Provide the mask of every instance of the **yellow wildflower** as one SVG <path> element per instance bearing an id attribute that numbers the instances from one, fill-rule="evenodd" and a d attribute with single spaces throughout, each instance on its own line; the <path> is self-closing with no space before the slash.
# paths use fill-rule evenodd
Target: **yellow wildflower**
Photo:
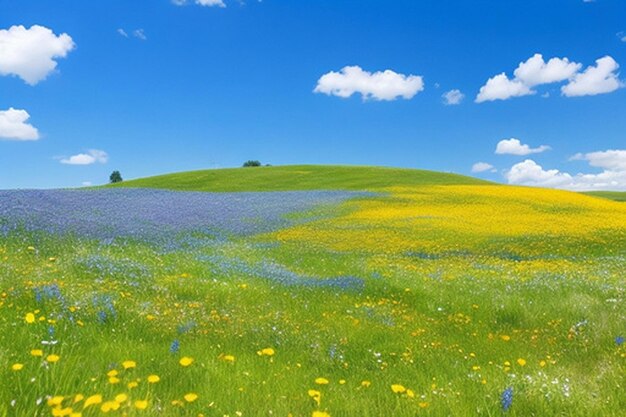
<path id="1" fill-rule="evenodd" d="M 235 361 L 235 357 L 232 355 L 224 355 L 222 358 L 222 360 L 227 362 L 231 362 L 231 363 Z"/>
<path id="2" fill-rule="evenodd" d="M 36 321 L 35 316 L 34 314 L 29 312 L 25 315 L 25 319 L 26 323 L 31 324 L 35 322 Z"/>
<path id="3" fill-rule="evenodd" d="M 321 392 L 319 391 L 310 389 L 309 391 L 308 389 L 308 394 L 317 404 L 319 406 L 321 402 Z"/>
<path id="4" fill-rule="evenodd" d="M 272 356 L 275 354 L 275 350 L 272 348 L 268 348 L 265 348 L 258 351 L 257 354 L 260 356 Z"/>
<path id="5" fill-rule="evenodd" d="M 40 349 L 34 349 L 30 351 L 30 353 L 32 356 L 36 356 L 39 357 L 43 356 L 43 351 Z"/>
<path id="6" fill-rule="evenodd" d="M 179 364 L 184 367 L 186 367 L 192 364 L 194 360 L 193 358 L 189 357 L 183 357 L 179 360 Z"/>
<path id="7" fill-rule="evenodd" d="M 312 413 L 312 417 L 330 417 L 330 414 L 326 412 L 319 411 L 315 411 Z"/>
<path id="8" fill-rule="evenodd" d="M 157 375 L 156 375 L 152 374 L 154 375 L 150 375 L 147 377 L 147 381 L 150 383 L 156 383 L 160 381 L 160 377 Z"/>
<path id="9" fill-rule="evenodd" d="M 196 401 L 198 397 L 198 395 L 194 393 L 187 393 L 189 394 L 185 394 L 184 397 L 185 401 L 189 402 L 190 403 Z"/>
<path id="10" fill-rule="evenodd" d="M 58 406 L 60 406 L 62 403 L 64 399 L 64 397 L 62 396 L 52 396 L 54 397 L 50 397 L 47 401 L 47 405 L 51 407 Z"/>
<path id="11" fill-rule="evenodd" d="M 96 394 L 89 397 L 85 400 L 83 407 L 83 409 L 88 407 L 92 405 L 100 404 L 102 401 L 102 397 L 100 394 Z"/>
<path id="12" fill-rule="evenodd" d="M 55 354 L 51 354 L 46 357 L 46 361 L 50 363 L 55 363 L 59 361 L 60 360 L 60 356 Z"/>
<path id="13" fill-rule="evenodd" d="M 525 366 L 527 362 L 526 361 L 526 360 L 522 358 L 518 358 L 520 359 L 517 359 L 517 363 L 521 366 Z"/>
<path id="14" fill-rule="evenodd" d="M 114 411 L 120 408 L 120 404 L 118 402 L 114 401 L 105 401 L 101 406 L 101 411 L 105 413 L 107 413 L 110 411 Z"/>
<path id="15" fill-rule="evenodd" d="M 24 365 L 20 363 L 16 363 L 12 365 L 11 368 L 14 371 L 18 371 L 22 370 Z"/>
<path id="16" fill-rule="evenodd" d="M 315 379 L 315 383 L 319 385 L 325 385 L 329 384 L 329 380 L 325 378 L 321 377 L 319 377 Z"/>
<path id="17" fill-rule="evenodd" d="M 136 362 L 131 360 L 127 360 L 123 362 L 122 365 L 124 369 L 128 369 L 135 368 L 136 366 Z"/>
<path id="18" fill-rule="evenodd" d="M 406 392 L 406 388 L 402 385 L 398 384 L 393 384 L 392 386 L 391 384 L 391 389 L 394 393 L 399 394 Z"/>
<path id="19" fill-rule="evenodd" d="M 146 409 L 148 406 L 148 401 L 146 400 L 136 400 L 134 403 L 135 408 L 142 410 Z"/>
<path id="20" fill-rule="evenodd" d="M 126 402 L 128 399 L 128 395 L 124 393 L 122 393 L 115 396 L 115 401 L 121 404 L 122 403 Z"/>
<path id="21" fill-rule="evenodd" d="M 367 380 L 365 380 L 361 382 L 361 386 L 366 388 L 371 386 L 371 382 Z"/>

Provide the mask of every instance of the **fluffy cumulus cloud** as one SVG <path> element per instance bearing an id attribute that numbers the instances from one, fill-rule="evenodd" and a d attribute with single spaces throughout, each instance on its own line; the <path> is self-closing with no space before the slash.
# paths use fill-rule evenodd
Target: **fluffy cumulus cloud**
<path id="1" fill-rule="evenodd" d="M 561 90 L 563 95 L 570 97 L 577 96 L 597 95 L 612 92 L 624 86 L 623 82 L 619 78 L 618 70 L 620 65 L 610 56 L 606 56 L 597 60 L 595 66 L 590 66 L 583 72 L 576 74 L 567 85 L 563 86 Z"/>
<path id="2" fill-rule="evenodd" d="M 0 111 L 0 139 L 15 140 L 23 141 L 36 140 L 40 137 L 37 128 L 27 123 L 30 116 L 27 111 L 10 108 L 8 110 Z"/>
<path id="3" fill-rule="evenodd" d="M 608 150 L 575 155 L 572 159 L 583 160 L 587 161 L 590 166 L 602 169 L 600 173 L 579 173 L 574 175 L 554 169 L 545 169 L 534 161 L 529 159 L 514 165 L 505 175 L 508 182 L 512 184 L 558 188 L 580 191 L 597 190 L 607 190 L 626 191 L 626 150 Z"/>
<path id="4" fill-rule="evenodd" d="M 471 171 L 471 172 L 476 173 L 478 173 L 488 171 L 494 172 L 495 170 L 494 166 L 488 163 L 484 162 L 478 162 L 474 164 L 473 165 Z"/>
<path id="5" fill-rule="evenodd" d="M 582 64 L 570 61 L 566 58 L 551 58 L 546 62 L 541 54 L 536 54 L 527 60 L 520 63 L 514 71 L 514 78 L 509 78 L 505 72 L 490 78 L 480 90 L 475 101 L 479 103 L 487 101 L 506 100 L 510 98 L 536 94 L 535 86 L 568 81 L 568 84 L 562 87 L 562 94 L 569 97 L 575 96 L 599 94 L 612 92 L 619 88 L 622 84 L 618 77 L 617 70 L 619 66 L 612 57 L 607 56 L 596 61 L 596 66 L 592 66 L 581 72 Z"/>
<path id="6" fill-rule="evenodd" d="M 519 139 L 512 138 L 502 140 L 497 144 L 495 152 L 497 154 L 506 154 L 522 156 L 531 154 L 540 153 L 550 149 L 550 147 L 546 145 L 542 145 L 536 148 L 532 148 L 526 144 L 522 144 Z"/>
<path id="7" fill-rule="evenodd" d="M 28 84 L 34 85 L 43 80 L 57 67 L 56 59 L 66 57 L 69 52 L 76 47 L 72 39 L 68 34 L 55 35 L 49 28 L 36 25 L 32 26 L 28 29 L 21 25 L 11 27 L 7 30 L 0 30 L 0 75 L 14 75 L 19 77 Z"/>
<path id="8" fill-rule="evenodd" d="M 372 73 L 364 70 L 357 66 L 346 66 L 338 72 L 332 71 L 322 76 L 318 81 L 314 92 L 346 98 L 351 96 L 356 93 L 361 94 L 364 100 L 371 99 L 382 101 L 391 101 L 398 98 L 411 99 L 418 93 L 424 90 L 424 86 L 423 77 L 414 75 L 406 75 L 397 73 L 391 70 L 380 71 Z"/>
<path id="9" fill-rule="evenodd" d="M 442 97 L 446 105 L 458 105 L 461 103 L 465 96 L 461 91 L 457 89 L 453 89 L 443 94 Z"/>
<path id="10" fill-rule="evenodd" d="M 201 6 L 212 7 L 226 7 L 226 5 L 223 0 L 193 0 L 193 4 L 194 3 Z M 188 4 L 191 0 L 172 0 L 172 3 L 176 5 L 180 6 Z"/>
<path id="11" fill-rule="evenodd" d="M 101 150 L 92 149 L 86 153 L 82 153 L 68 157 L 68 158 L 61 159 L 61 163 L 65 164 L 74 165 L 89 165 L 97 163 L 105 164 L 108 160 L 108 154 Z"/>

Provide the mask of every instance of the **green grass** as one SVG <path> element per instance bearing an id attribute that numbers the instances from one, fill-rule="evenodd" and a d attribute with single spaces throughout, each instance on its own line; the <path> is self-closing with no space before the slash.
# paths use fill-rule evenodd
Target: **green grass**
<path id="1" fill-rule="evenodd" d="M 193 191 L 213 191 L 218 192 L 312 190 L 337 190 L 371 190 L 393 186 L 439 185 L 462 184 L 490 184 L 490 182 L 456 174 L 412 169 L 354 166 L 295 165 L 293 166 L 278 166 L 205 170 L 177 173 L 124 181 L 107 187 L 138 187 Z"/>
<path id="2" fill-rule="evenodd" d="M 594 191 L 592 192 L 584 192 L 583 194 L 589 195 L 592 196 L 604 198 L 616 201 L 622 202 L 626 202 L 626 192 L 608 191 Z"/>
<path id="3" fill-rule="evenodd" d="M 356 167 L 311 167 L 301 166 L 202 171 L 127 181 L 122 186 L 161 187 L 179 190 L 257 191 L 323 188 L 376 189 L 397 185 L 414 186 L 402 195 L 383 194 L 289 216 L 305 223 L 288 231 L 228 239 L 198 238 L 177 249 L 165 250 L 148 242 L 117 240 L 113 243 L 20 231 L 2 235 L 0 250 L 0 416 L 47 416 L 72 410 L 88 417 L 104 415 L 100 403 L 83 409 L 84 399 L 75 401 L 76 396 L 102 395 L 104 402 L 116 402 L 120 408 L 105 415 L 147 416 L 311 417 L 321 410 L 331 417 L 510 416 L 618 417 L 626 407 L 626 346 L 615 339 L 626 334 L 626 296 L 623 273 L 626 262 L 626 209 L 621 204 L 567 193 L 516 187 L 456 187 L 449 184 L 489 184 L 472 178 L 423 171 Z M 363 288 L 287 285 L 277 281 L 271 271 L 286 272 L 297 278 L 326 280 L 341 277 L 362 278 Z M 506 413 L 501 409 L 500 396 L 507 387 L 513 387 L 513 405 Z M 376 211 L 374 216 L 350 217 L 366 208 Z M 195 359 L 189 368 L 178 364 L 182 356 Z M 309 389 L 322 393 L 319 405 L 309 394 Z M 135 408 L 136 400 L 148 400 L 145 411 Z M 410 392 L 394 393 L 391 387 L 398 383 Z M 55 364 L 45 361 L 50 353 L 61 357 Z M 159 375 L 159 383 L 147 383 L 148 375 Z M 183 396 L 195 393 L 199 399 L 189 403 Z M 275 350 L 272 356 L 258 354 L 267 347 Z M 511 233 L 520 224 L 526 225 L 522 234 Z M 137 365 L 125 370 L 122 363 L 130 360 Z M 37 317 L 35 323 L 26 323 L 29 312 Z M 43 349 L 43 357 L 31 355 L 33 349 Z M 179 342 L 179 351 L 171 352 L 172 342 Z M 322 376 L 329 384 L 315 383 Z"/>

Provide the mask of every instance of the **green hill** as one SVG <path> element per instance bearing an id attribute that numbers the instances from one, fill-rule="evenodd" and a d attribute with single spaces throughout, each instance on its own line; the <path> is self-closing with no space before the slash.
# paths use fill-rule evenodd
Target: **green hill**
<path id="1" fill-rule="evenodd" d="M 583 194 L 589 195 L 592 196 L 604 198 L 616 201 L 622 202 L 626 202 L 626 192 L 603 191 L 594 191 L 592 192 L 584 192 Z"/>
<path id="2" fill-rule="evenodd" d="M 155 188 L 176 190 L 229 192 L 248 191 L 278 191 L 322 189 L 369 190 L 392 186 L 469 184 L 493 184 L 490 182 L 457 174 L 411 169 L 358 166 L 295 165 L 291 166 L 281 166 L 217 169 L 175 173 L 126 181 L 106 186 L 111 187 Z"/>

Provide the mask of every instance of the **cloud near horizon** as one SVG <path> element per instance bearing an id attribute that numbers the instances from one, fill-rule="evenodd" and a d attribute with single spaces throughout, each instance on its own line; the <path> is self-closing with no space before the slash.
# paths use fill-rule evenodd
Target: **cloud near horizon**
<path id="1" fill-rule="evenodd" d="M 465 95 L 458 89 L 453 89 L 443 94 L 442 97 L 444 100 L 444 104 L 449 105 L 458 105 L 462 102 L 465 97 Z"/>
<path id="2" fill-rule="evenodd" d="M 600 173 L 594 173 L 590 174 L 580 173 L 574 175 L 554 169 L 546 170 L 532 159 L 528 159 L 512 166 L 510 170 L 504 174 L 509 184 L 556 188 L 578 191 L 608 190 L 619 191 L 626 191 L 626 150 L 608 150 L 575 155 L 571 160 L 586 160 L 590 166 L 603 169 Z"/>
<path id="3" fill-rule="evenodd" d="M 50 29 L 35 24 L 28 29 L 21 25 L 12 26 L 7 30 L 0 30 L 0 75 L 16 75 L 29 85 L 34 85 L 45 79 L 52 72 L 56 69 L 57 65 L 56 59 L 66 57 L 68 53 L 75 48 L 75 44 L 70 36 L 65 33 L 57 36 Z"/>
<path id="4" fill-rule="evenodd" d="M 501 155 L 505 154 L 523 156 L 536 153 L 540 153 L 552 149 L 547 145 L 541 145 L 536 148 L 532 148 L 526 144 L 522 144 L 519 139 L 512 138 L 510 139 L 504 139 L 499 142 L 496 147 L 495 153 Z"/>
<path id="5" fill-rule="evenodd" d="M 420 92 L 424 90 L 423 76 L 399 74 L 391 70 L 379 71 L 372 73 L 364 70 L 358 66 L 346 66 L 338 72 L 332 71 L 320 77 L 313 92 L 345 98 L 349 98 L 356 93 L 361 94 L 363 100 L 392 101 L 399 98 L 410 99 Z"/>
<path id="6" fill-rule="evenodd" d="M 25 110 L 15 109 L 11 107 L 8 110 L 0 111 L 0 139 L 22 141 L 34 141 L 40 139 L 39 130 L 27 122 L 30 117 L 29 113 Z"/>
<path id="7" fill-rule="evenodd" d="M 82 153 L 71 156 L 60 160 L 61 164 L 76 165 L 90 165 L 96 163 L 104 164 L 104 163 L 108 162 L 108 154 L 104 151 L 95 149 L 91 149 L 86 153 Z"/>
<path id="8" fill-rule="evenodd" d="M 194 0 L 193 3 L 201 6 L 210 7 L 217 7 L 223 8 L 227 7 L 223 0 Z M 188 0 L 172 0 L 171 2 L 175 5 L 180 6 L 187 5 L 190 1 Z"/>
<path id="9" fill-rule="evenodd" d="M 613 92 L 625 85 L 619 80 L 617 71 L 619 66 L 613 58 L 608 56 L 596 60 L 596 66 L 591 66 L 581 72 L 583 64 L 572 62 L 567 58 L 552 58 L 545 62 L 541 54 L 536 54 L 527 60 L 519 63 L 518 67 L 514 70 L 514 77 L 510 78 L 503 72 L 489 79 L 481 88 L 475 100 L 476 104 L 488 101 L 505 100 L 515 97 L 533 95 L 538 92 L 532 88 L 542 85 L 569 81 L 566 85 L 561 88 L 562 95 L 567 97 L 593 95 Z"/>
<path id="10" fill-rule="evenodd" d="M 473 165 L 471 171 L 473 173 L 479 173 L 487 171 L 495 172 L 496 171 L 493 165 L 490 164 L 485 162 L 478 162 L 474 164 Z"/>

